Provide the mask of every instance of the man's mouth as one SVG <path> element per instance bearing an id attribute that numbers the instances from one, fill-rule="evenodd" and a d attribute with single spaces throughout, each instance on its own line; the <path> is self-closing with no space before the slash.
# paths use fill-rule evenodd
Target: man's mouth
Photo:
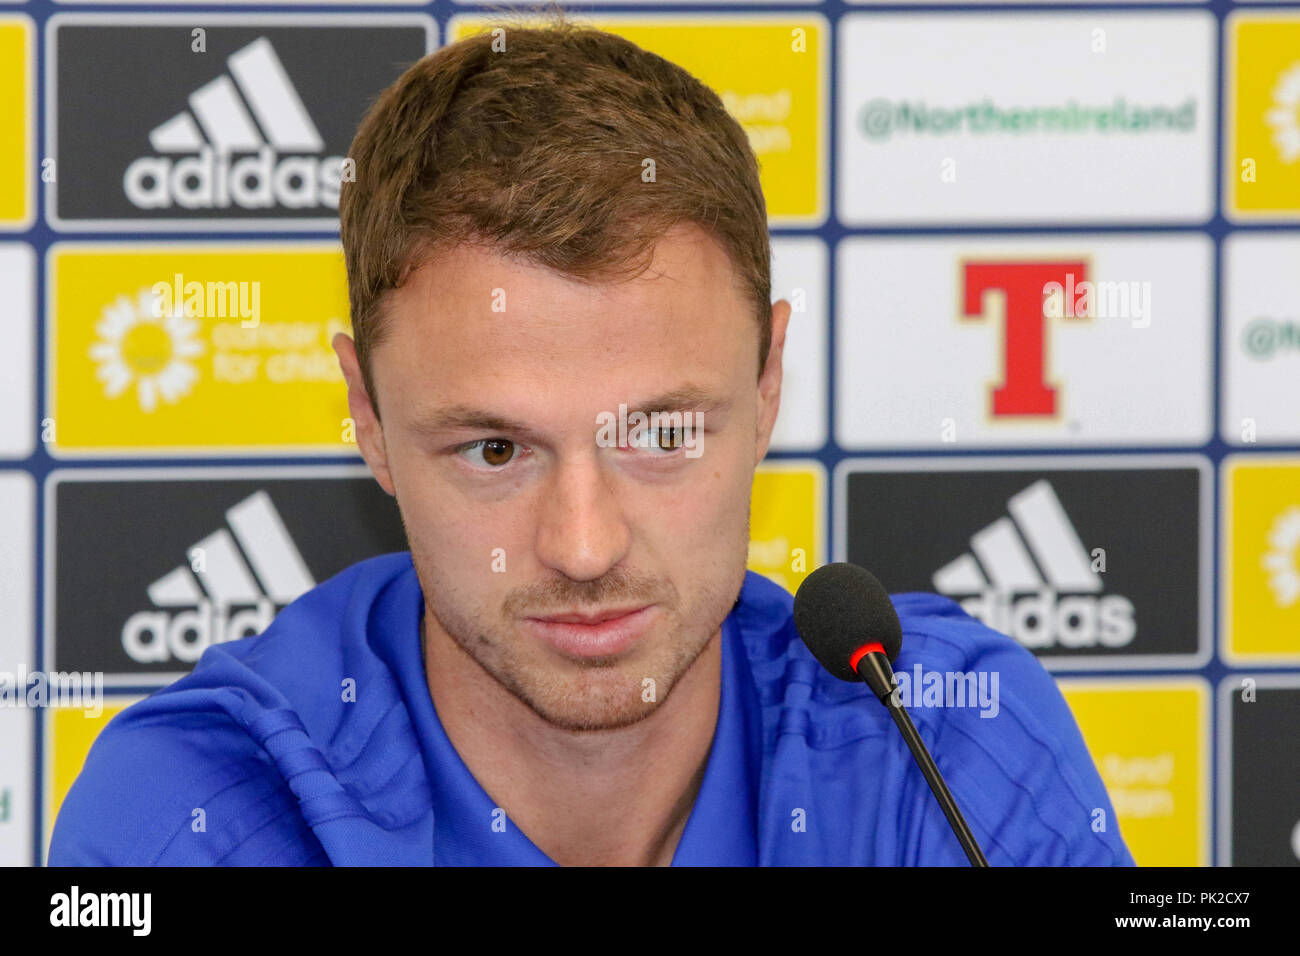
<path id="1" fill-rule="evenodd" d="M 533 619 L 549 623 L 566 623 L 592 625 L 625 616 L 641 609 L 646 605 L 635 605 L 619 608 L 614 608 L 596 611 L 581 612 L 577 611 L 550 615 L 536 615 Z"/>
<path id="2" fill-rule="evenodd" d="M 625 652 L 644 634 L 654 613 L 654 604 L 592 611 L 572 611 L 549 615 L 525 618 L 524 622 L 529 631 L 539 637 L 565 656 L 573 658 L 609 657 Z"/>

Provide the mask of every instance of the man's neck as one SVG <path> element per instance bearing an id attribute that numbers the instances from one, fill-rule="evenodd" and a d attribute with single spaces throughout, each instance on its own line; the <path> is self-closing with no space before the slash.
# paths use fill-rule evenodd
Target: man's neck
<path id="1" fill-rule="evenodd" d="M 718 716 L 721 674 L 721 634 L 717 633 L 651 716 L 624 728 L 573 733 L 546 722 L 487 673 L 438 627 L 428 627 L 432 616 L 426 610 L 424 632 L 426 677 L 439 719 L 448 738 L 473 776 L 505 814 L 540 850 L 561 865 L 669 865 L 701 786 Z"/>

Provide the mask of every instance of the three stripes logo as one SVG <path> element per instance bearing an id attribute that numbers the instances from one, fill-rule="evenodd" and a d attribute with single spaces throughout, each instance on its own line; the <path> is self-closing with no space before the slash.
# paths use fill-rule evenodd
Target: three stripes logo
<path id="1" fill-rule="evenodd" d="M 1051 648 L 1122 647 L 1131 643 L 1137 631 L 1135 607 L 1125 595 L 1102 593 L 1105 555 L 1100 549 L 1088 552 L 1049 481 L 1042 478 L 1011 497 L 1007 503 L 1008 516 L 996 520 L 970 537 L 970 550 L 936 570 L 931 581 L 937 592 L 960 599 L 961 607 L 991 627 L 1009 635 L 1031 649 Z"/>
<path id="2" fill-rule="evenodd" d="M 210 645 L 258 634 L 270 624 L 278 606 L 284 606 L 315 586 L 315 581 L 267 493 L 259 490 L 226 511 L 227 526 L 203 538 L 187 551 L 189 560 L 147 586 L 148 597 L 156 609 L 137 612 L 127 620 L 120 635 L 126 655 L 138 663 L 195 662 Z"/>
<path id="3" fill-rule="evenodd" d="M 155 155 L 144 155 L 129 163 L 122 180 L 125 194 L 134 207 L 153 210 L 178 206 L 188 209 L 337 209 L 342 182 L 354 177 L 351 161 L 341 156 L 322 157 L 326 144 L 268 38 L 262 36 L 227 57 L 227 71 L 188 95 L 188 108 L 153 128 L 148 138 Z"/>

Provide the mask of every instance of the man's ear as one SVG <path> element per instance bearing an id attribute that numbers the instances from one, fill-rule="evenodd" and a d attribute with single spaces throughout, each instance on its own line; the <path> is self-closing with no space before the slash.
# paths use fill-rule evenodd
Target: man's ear
<path id="1" fill-rule="evenodd" d="M 773 304 L 771 320 L 771 344 L 764 368 L 758 380 L 757 434 L 755 466 L 761 461 L 767 452 L 779 409 L 782 378 L 783 351 L 791 308 L 788 301 L 782 299 Z"/>
<path id="2" fill-rule="evenodd" d="M 345 333 L 339 332 L 334 337 L 331 344 L 338 357 L 341 369 L 346 380 L 350 413 L 355 425 L 358 446 L 370 469 L 381 486 L 389 495 L 394 495 L 394 487 L 389 469 L 382 427 L 365 387 L 353 339 Z"/>

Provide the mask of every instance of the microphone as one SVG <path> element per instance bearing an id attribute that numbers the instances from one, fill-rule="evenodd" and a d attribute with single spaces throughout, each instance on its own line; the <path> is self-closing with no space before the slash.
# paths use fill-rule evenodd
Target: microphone
<path id="1" fill-rule="evenodd" d="M 915 726 L 896 695 L 892 666 L 902 647 L 902 627 L 884 586 L 868 570 L 849 563 L 831 563 L 815 569 L 799 586 L 794 599 L 793 617 L 797 632 L 815 658 L 835 677 L 850 682 L 864 681 L 890 713 L 972 866 L 988 867 L 988 863 Z"/>

